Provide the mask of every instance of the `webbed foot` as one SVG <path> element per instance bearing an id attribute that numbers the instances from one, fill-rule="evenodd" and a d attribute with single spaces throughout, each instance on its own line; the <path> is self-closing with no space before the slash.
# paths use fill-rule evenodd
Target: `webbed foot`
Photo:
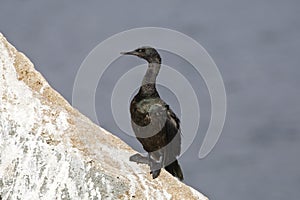
<path id="1" fill-rule="evenodd" d="M 150 174 L 152 174 L 152 178 L 154 179 L 158 177 L 160 173 L 161 169 L 157 169 L 159 170 L 151 171 Z"/>

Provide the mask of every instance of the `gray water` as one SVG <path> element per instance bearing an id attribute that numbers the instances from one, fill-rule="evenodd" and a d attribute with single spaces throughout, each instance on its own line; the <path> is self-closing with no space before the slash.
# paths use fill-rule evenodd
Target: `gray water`
<path id="1" fill-rule="evenodd" d="M 93 1 L 50 1 L 44 2 L 36 0 L 10 1 L 0 0 L 0 30 L 12 44 L 27 55 L 52 86 L 71 102 L 73 85 L 77 70 L 85 57 L 97 44 L 116 33 L 136 27 L 153 26 L 169 28 L 185 33 L 203 45 L 217 64 L 224 80 L 228 99 L 228 109 L 226 123 L 220 139 L 211 153 L 204 159 L 198 160 L 199 145 L 202 141 L 209 117 L 209 99 L 202 80 L 199 81 L 200 103 L 203 118 L 200 131 L 191 147 L 180 158 L 185 177 L 185 182 L 202 192 L 211 199 L 221 200 L 284 199 L 300 199 L 300 175 L 300 105 L 300 78 L 300 0 L 255 0 L 251 1 L 241 0 L 197 1 L 148 1 L 144 3 L 140 1 L 111 1 L 104 3 Z M 100 124 L 124 140 L 137 150 L 142 149 L 136 140 L 121 132 L 110 117 L 102 114 L 107 108 L 96 104 Z M 111 72 L 107 80 L 98 85 L 97 102 L 106 101 L 100 98 L 108 98 L 115 72 Z M 175 66 L 189 64 L 168 53 L 162 51 L 163 61 Z M 132 58 L 121 58 L 113 64 L 112 70 L 118 65 L 131 66 L 127 63 L 141 64 L 145 62 Z M 161 88 L 162 94 L 176 111 L 178 104 L 167 89 Z M 188 72 L 184 74 L 190 79 L 198 79 Z"/>

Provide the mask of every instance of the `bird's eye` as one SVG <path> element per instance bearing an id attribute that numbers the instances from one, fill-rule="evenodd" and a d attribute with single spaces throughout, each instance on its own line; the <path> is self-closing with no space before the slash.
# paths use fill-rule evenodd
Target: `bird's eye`
<path id="1" fill-rule="evenodd" d="M 145 49 L 138 49 L 138 52 L 142 53 L 140 52 L 145 52 Z"/>

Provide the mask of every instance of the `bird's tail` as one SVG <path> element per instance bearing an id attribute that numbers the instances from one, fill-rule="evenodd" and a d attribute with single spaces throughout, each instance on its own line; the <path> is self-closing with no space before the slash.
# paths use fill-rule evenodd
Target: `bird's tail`
<path id="1" fill-rule="evenodd" d="M 183 179 L 183 174 L 179 164 L 177 160 L 176 160 L 164 168 L 169 172 L 169 173 L 178 178 L 182 181 Z"/>

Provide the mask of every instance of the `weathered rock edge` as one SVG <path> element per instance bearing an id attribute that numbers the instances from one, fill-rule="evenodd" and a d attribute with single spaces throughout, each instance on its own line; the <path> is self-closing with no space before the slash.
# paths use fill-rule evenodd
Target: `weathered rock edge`
<path id="1" fill-rule="evenodd" d="M 207 198 L 197 191 L 174 178 L 163 170 L 161 174 L 157 179 L 153 180 L 149 174 L 149 168 L 144 165 L 138 165 L 128 161 L 129 156 L 135 153 L 130 147 L 118 138 L 95 124 L 75 109 L 58 93 L 52 89 L 40 73 L 35 70 L 33 65 L 23 53 L 17 51 L 0 32 L 0 161 L 0 199 L 104 199 L 196 199 L 207 200 Z"/>

